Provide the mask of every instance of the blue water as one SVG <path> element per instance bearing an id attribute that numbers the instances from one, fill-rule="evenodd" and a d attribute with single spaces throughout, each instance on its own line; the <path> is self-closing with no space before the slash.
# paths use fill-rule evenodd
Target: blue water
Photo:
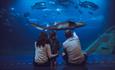
<path id="1" fill-rule="evenodd" d="M 68 3 L 66 6 L 62 6 L 61 4 L 57 2 L 58 0 L 28 0 L 17 0 L 17 2 L 15 3 L 9 8 L 14 15 L 19 16 L 19 18 L 17 18 L 20 23 L 20 27 L 17 29 L 26 27 L 26 30 L 28 30 L 28 33 L 24 34 L 25 36 L 29 34 L 34 41 L 36 37 L 37 39 L 38 33 L 39 35 L 39 30 L 37 30 L 29 25 L 29 22 L 34 22 L 41 25 L 46 26 L 47 24 L 52 25 L 55 23 L 53 22 L 60 22 L 70 20 L 78 22 L 85 22 L 86 26 L 78 29 L 75 29 L 75 31 L 78 35 L 80 38 L 83 49 L 85 49 L 95 40 L 105 31 L 106 27 L 108 24 L 106 23 L 107 15 L 108 3 L 110 2 L 107 0 L 64 0 L 69 2 Z M 87 8 L 83 8 L 79 7 L 79 8 L 75 6 L 78 5 L 79 1 L 83 2 L 85 1 L 89 1 L 94 3 L 100 7 L 96 10 L 95 11 Z M 37 2 L 45 2 L 46 9 L 34 9 L 30 8 Z M 65 39 L 62 33 L 64 32 L 62 31 L 58 31 L 57 34 L 58 37 L 61 42 L 63 42 Z M 24 17 L 23 17 L 26 12 L 27 13 L 26 15 L 28 16 Z M 21 20 L 20 18 L 21 15 Z M 29 32 L 30 30 L 30 34 Z"/>
<path id="2" fill-rule="evenodd" d="M 8 28 L 9 33 L 8 31 L 7 33 L 9 35 L 4 37 L 6 38 L 3 40 L 5 44 L 3 45 L 7 46 L 8 50 L 22 49 L 21 50 L 23 51 L 25 48 L 27 53 L 28 50 L 32 50 L 34 51 L 33 47 L 34 45 L 34 41 L 36 41 L 38 37 L 40 30 L 35 29 L 35 28 L 30 25 L 30 22 L 32 22 L 45 26 L 48 24 L 53 26 L 54 22 L 61 22 L 69 20 L 77 22 L 83 22 L 87 25 L 86 26 L 73 30 L 76 32 L 80 39 L 82 48 L 84 50 L 96 40 L 102 33 L 106 31 L 108 25 L 107 20 L 109 4 L 109 0 L 17 0 L 11 5 L 10 5 L 8 9 L 10 13 L 9 18 L 10 23 L 7 23 L 8 27 L 6 30 L 5 28 L 6 32 Z M 80 2 L 84 2 L 85 1 L 89 1 L 94 3 L 100 7 L 96 10 L 93 10 L 89 8 L 86 8 L 78 7 L 78 3 Z M 62 31 L 57 31 L 57 36 L 61 44 L 65 41 L 64 32 Z M 44 2 L 44 4 L 43 4 L 46 8 L 43 9 L 42 5 L 39 9 L 32 9 L 32 6 L 36 4 L 38 2 Z M 58 1 L 66 1 L 66 4 L 61 3 Z M 63 59 L 60 56 L 57 60 L 59 61 Z M 6 36 L 6 33 L 4 33 L 5 34 Z"/>

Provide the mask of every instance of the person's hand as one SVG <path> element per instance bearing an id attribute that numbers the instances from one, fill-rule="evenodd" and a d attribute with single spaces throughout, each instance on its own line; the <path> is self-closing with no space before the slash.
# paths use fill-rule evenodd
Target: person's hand
<path id="1" fill-rule="evenodd" d="M 56 53 L 56 57 L 60 56 L 58 55 L 60 54 Z"/>
<path id="2" fill-rule="evenodd" d="M 67 55 L 63 52 L 62 55 L 63 56 Z"/>

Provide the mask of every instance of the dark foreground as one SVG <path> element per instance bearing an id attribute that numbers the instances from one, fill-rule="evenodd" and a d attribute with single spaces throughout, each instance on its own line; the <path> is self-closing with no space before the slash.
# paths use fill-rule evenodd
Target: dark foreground
<path id="1" fill-rule="evenodd" d="M 53 68 L 47 67 L 41 67 L 37 68 L 39 67 L 34 67 L 32 63 L 33 57 L 34 56 L 26 55 L 21 56 L 23 55 L 16 55 L 14 56 L 0 56 L 0 70 L 49 70 L 47 69 L 52 70 L 115 70 L 114 67 L 115 69 L 115 56 L 113 55 L 92 55 L 88 56 L 87 63 L 86 65 L 72 66 L 66 66 L 66 65 L 62 63 L 63 64 L 57 64 L 57 66 Z M 60 62 L 59 60 L 58 62 Z"/>

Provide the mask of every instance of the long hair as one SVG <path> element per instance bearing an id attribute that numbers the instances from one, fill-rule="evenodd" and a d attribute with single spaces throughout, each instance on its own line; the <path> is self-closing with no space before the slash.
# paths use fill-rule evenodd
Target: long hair
<path id="1" fill-rule="evenodd" d="M 56 39 L 56 33 L 57 32 L 54 31 L 50 32 L 49 37 L 49 39 L 54 40 Z"/>
<path id="2" fill-rule="evenodd" d="M 43 46 L 44 48 L 45 44 L 49 44 L 48 36 L 45 32 L 41 32 L 39 38 L 38 36 L 37 44 L 36 45 L 40 47 L 41 46 Z"/>

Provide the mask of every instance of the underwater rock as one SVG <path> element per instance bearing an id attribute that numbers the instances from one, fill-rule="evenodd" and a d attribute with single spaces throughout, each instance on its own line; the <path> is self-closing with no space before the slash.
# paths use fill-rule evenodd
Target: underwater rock
<path id="1" fill-rule="evenodd" d="M 115 42 L 114 44 L 115 40 L 115 26 L 113 26 L 109 28 L 108 27 L 107 31 L 106 31 L 92 43 L 86 50 L 87 53 L 90 54 L 101 54 L 105 55 L 112 54 L 110 55 L 115 54 L 115 52 L 112 51 L 115 51 Z"/>
<path id="2" fill-rule="evenodd" d="M 92 2 L 86 1 L 82 2 L 81 3 L 80 1 L 79 6 L 84 8 L 88 8 L 92 10 L 95 10 L 99 9 L 99 6 Z"/>
<path id="3" fill-rule="evenodd" d="M 47 2 L 36 2 L 32 7 L 32 9 L 43 9 L 47 8 L 46 3 Z"/>

